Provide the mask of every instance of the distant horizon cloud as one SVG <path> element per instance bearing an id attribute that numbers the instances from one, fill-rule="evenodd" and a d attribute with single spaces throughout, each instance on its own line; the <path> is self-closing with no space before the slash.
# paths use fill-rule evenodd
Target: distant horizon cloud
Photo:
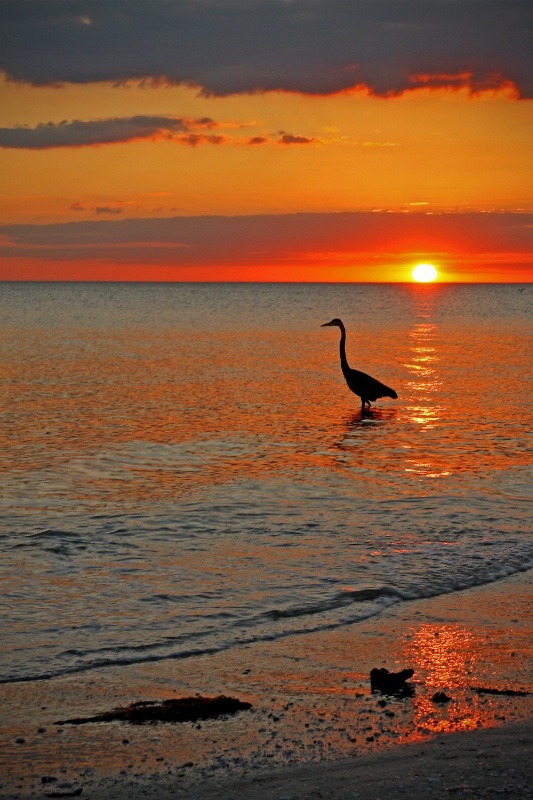
<path id="1" fill-rule="evenodd" d="M 36 0 L 4 0 L 0 5 L 0 69 L 9 79 L 40 86 L 102 82 L 121 84 L 133 81 L 189 85 L 208 95 L 220 96 L 278 90 L 316 95 L 326 95 L 363 86 L 372 94 L 385 97 L 420 88 L 467 88 L 470 92 L 514 87 L 519 97 L 533 99 L 533 48 L 531 44 L 533 5 L 527 0 L 339 0 L 249 0 L 245 4 L 231 0 L 207 0 L 170 3 L 165 0 L 105 0 L 64 0 L 47 4 Z"/>
<path id="2" fill-rule="evenodd" d="M 114 215 L 118 215 L 123 213 L 124 209 L 116 206 L 86 206 L 78 202 L 71 204 L 70 209 L 76 212 L 93 212 L 98 215 L 103 214 Z"/>
<path id="3" fill-rule="evenodd" d="M 177 270 L 185 269 L 255 267 L 275 270 L 289 264 L 294 268 L 316 266 L 327 271 L 328 266 L 347 268 L 365 263 L 399 263 L 410 259 L 443 263 L 466 259 L 471 263 L 483 262 L 490 266 L 510 264 L 527 280 L 533 266 L 533 212 L 491 212 L 401 213 L 350 212 L 322 213 L 311 213 L 251 215 L 247 216 L 186 216 L 75 221 L 67 223 L 0 225 L 0 280 L 2 276 L 1 261 L 25 260 L 84 264 L 143 265 L 147 270 L 162 266 Z"/>

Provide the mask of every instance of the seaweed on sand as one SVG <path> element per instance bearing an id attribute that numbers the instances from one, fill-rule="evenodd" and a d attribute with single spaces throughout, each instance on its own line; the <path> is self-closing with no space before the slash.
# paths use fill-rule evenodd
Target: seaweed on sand
<path id="1" fill-rule="evenodd" d="M 141 701 L 90 717 L 81 717 L 57 721 L 56 725 L 120 721 L 136 724 L 164 722 L 183 722 L 213 719 L 223 715 L 234 714 L 239 711 L 252 708 L 250 703 L 222 695 L 212 698 L 199 696 L 187 697 L 163 700 L 162 702 L 148 701 Z"/>

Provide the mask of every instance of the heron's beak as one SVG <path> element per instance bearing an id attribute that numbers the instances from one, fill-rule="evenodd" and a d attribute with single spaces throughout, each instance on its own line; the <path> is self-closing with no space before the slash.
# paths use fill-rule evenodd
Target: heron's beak
<path id="1" fill-rule="evenodd" d="M 320 326 L 321 327 L 332 326 L 332 322 L 327 322 L 329 323 L 325 323 Z"/>

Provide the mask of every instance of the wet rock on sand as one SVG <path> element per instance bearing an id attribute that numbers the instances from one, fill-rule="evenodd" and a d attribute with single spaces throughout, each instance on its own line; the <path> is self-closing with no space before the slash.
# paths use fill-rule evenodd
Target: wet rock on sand
<path id="1" fill-rule="evenodd" d="M 373 668 L 370 673 L 371 691 L 386 694 L 404 696 L 410 696 L 414 694 L 414 687 L 406 682 L 414 675 L 414 669 L 405 669 L 393 674 L 385 668 Z"/>
<path id="2" fill-rule="evenodd" d="M 433 703 L 441 704 L 445 704 L 451 701 L 453 699 L 444 692 L 441 691 L 434 694 L 431 699 Z"/>

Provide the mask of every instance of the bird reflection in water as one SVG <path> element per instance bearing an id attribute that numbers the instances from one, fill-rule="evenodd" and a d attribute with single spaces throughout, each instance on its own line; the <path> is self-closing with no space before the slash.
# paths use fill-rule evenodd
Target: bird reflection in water
<path id="1" fill-rule="evenodd" d="M 364 414 L 359 410 L 348 415 L 344 419 L 347 434 L 356 429 L 366 430 L 371 429 L 376 425 L 390 421 L 397 417 L 397 413 L 396 409 L 387 409 L 373 407 L 365 410 Z"/>
<path id="2" fill-rule="evenodd" d="M 344 435 L 338 446 L 341 449 L 347 449 L 354 446 L 360 441 L 366 440 L 368 435 L 380 428 L 397 417 L 397 413 L 396 409 L 369 408 L 363 413 L 359 410 L 343 417 Z"/>

